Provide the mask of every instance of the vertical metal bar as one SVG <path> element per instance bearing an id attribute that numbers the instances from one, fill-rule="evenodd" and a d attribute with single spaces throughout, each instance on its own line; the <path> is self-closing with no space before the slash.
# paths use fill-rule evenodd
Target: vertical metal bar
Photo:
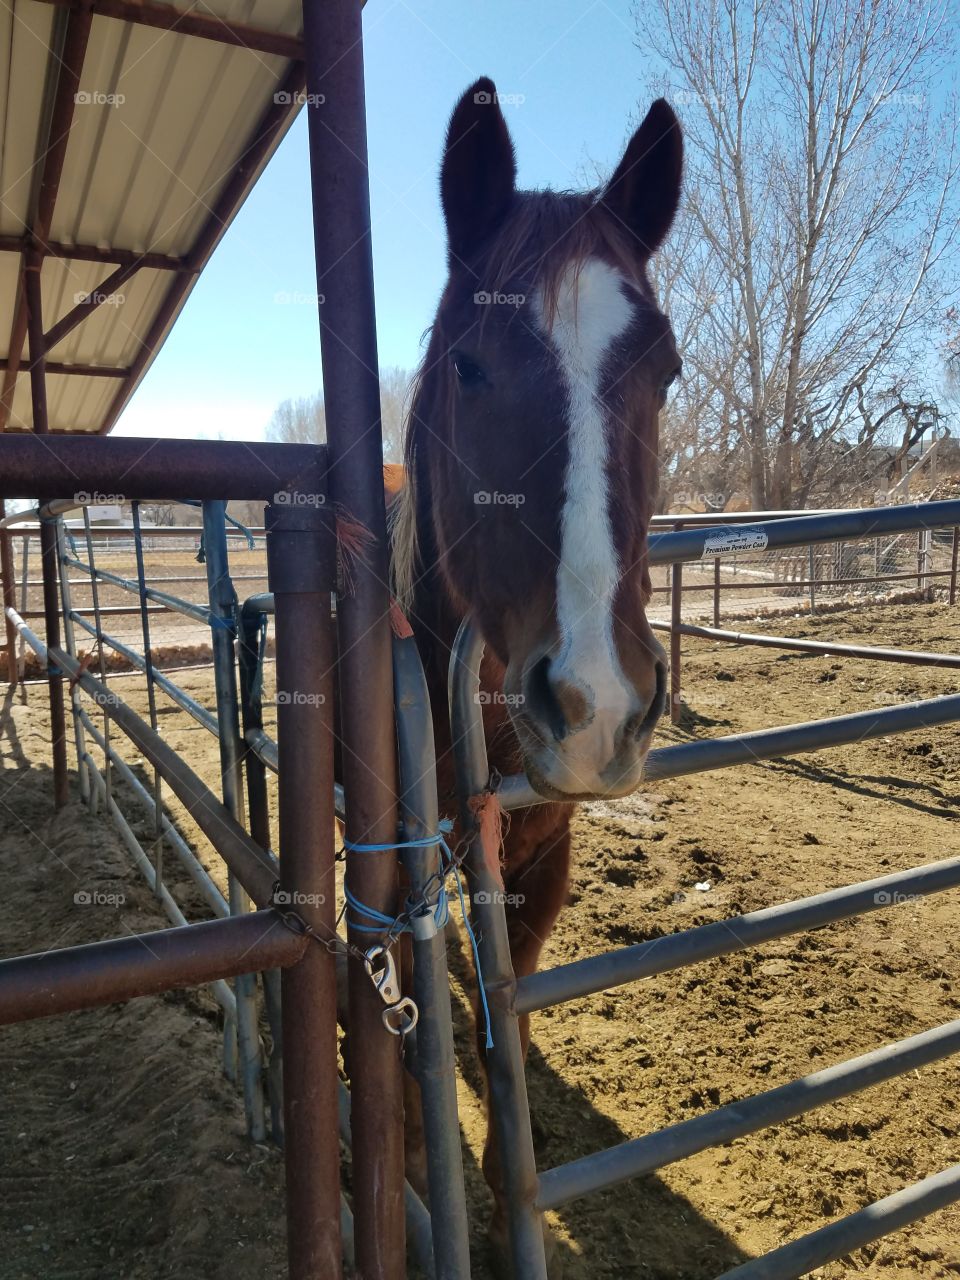
<path id="1" fill-rule="evenodd" d="M 106 661 L 104 651 L 98 580 L 95 571 L 94 546 L 88 508 L 83 508 L 85 540 L 90 576 L 90 586 L 96 636 L 96 642 L 100 680 L 106 685 L 107 681 Z M 104 761 L 103 777 L 105 789 L 105 797 L 108 810 L 112 797 L 112 775 L 113 767 L 111 755 L 109 705 L 108 700 L 104 700 L 101 708 L 103 716 Z M 90 798 L 91 810 L 96 811 L 98 792 L 95 788 Z"/>
<path id="2" fill-rule="evenodd" d="M 429 910 L 412 920 L 414 997 L 418 1008 L 416 1077 L 421 1094 L 436 1280 L 468 1280 L 470 1273 L 469 1233 L 464 1185 L 456 1086 L 456 1068 L 444 929 L 437 927 L 434 912 Z M 405 840 L 417 840 L 436 835 L 439 828 L 433 725 L 428 691 L 414 638 L 393 639 L 394 682 L 396 691 L 400 782 Z M 418 899 L 437 868 L 438 848 L 405 849 L 404 862 L 410 877 L 411 898 Z"/>
<path id="3" fill-rule="evenodd" d="M 6 616 L 6 608 L 16 606 L 15 587 L 15 567 L 11 536 L 5 528 L 0 533 L 0 581 L 2 581 L 2 600 L 5 618 L 5 644 L 7 675 L 8 683 L 12 686 L 17 683 L 16 630 L 10 618 Z M 6 517 L 5 502 L 0 498 L 0 522 Z"/>
<path id="4" fill-rule="evenodd" d="M 69 569 L 64 562 L 64 529 L 63 518 L 58 516 L 53 524 L 56 538 L 58 567 L 66 651 L 75 661 L 78 657 L 72 616 L 72 599 L 69 581 Z M 88 767 L 83 728 L 80 716 L 80 694 L 76 686 L 70 686 L 70 698 L 78 776 L 82 798 L 89 806 L 95 786 L 92 770 Z"/>
<path id="5" fill-rule="evenodd" d="M 958 554 L 960 551 L 960 526 L 955 526 L 953 530 L 951 557 L 950 584 L 949 589 L 949 604 L 953 605 L 956 599 L 957 589 Z"/>
<path id="6" fill-rule="evenodd" d="M 21 589 L 21 606 L 20 610 L 21 616 L 25 615 L 28 607 L 29 584 L 28 586 L 30 535 L 21 539 L 22 553 L 21 572 L 22 576 Z M 19 679 L 23 680 L 24 676 L 26 650 L 26 642 L 24 636 L 20 633 L 17 663 L 17 670 Z"/>
<path id="7" fill-rule="evenodd" d="M 683 564 L 678 562 L 671 566 L 671 619 L 670 642 L 670 713 L 671 723 L 675 725 L 681 721 L 681 639 L 683 572 Z M 682 526 L 678 524 L 673 527 L 678 531 Z"/>
<path id="8" fill-rule="evenodd" d="M 146 575 L 139 501 L 134 501 L 131 505 L 134 543 L 137 568 L 144 661 L 144 668 L 147 688 L 150 723 L 153 730 L 157 731 L 158 723 L 154 677 L 154 666 L 150 633 Z M 154 788 L 155 821 L 153 859 L 155 873 L 156 891 L 158 895 L 163 882 L 163 860 L 162 789 L 159 771 L 154 767 Z"/>
<path id="9" fill-rule="evenodd" d="M 266 515 L 270 585 L 275 594 L 276 666 L 278 701 L 279 802 L 281 890 L 287 905 L 323 936 L 331 937 L 335 929 L 334 758 L 333 709 L 335 649 L 330 603 L 336 580 L 333 528 L 318 506 L 269 506 Z M 319 945 L 311 945 L 301 961 L 281 974 L 289 1280 L 337 1280 L 341 1275 L 336 987 L 335 956 Z M 361 1041 L 356 1054 L 362 1058 L 368 1047 Z"/>
<path id="10" fill-rule="evenodd" d="M 263 727 L 262 702 L 262 674 L 259 670 L 260 656 L 259 650 L 261 621 L 266 615 L 242 609 L 239 614 L 238 631 L 238 657 L 241 727 L 243 734 Z M 272 1046 L 267 1065 L 267 1086 L 270 1109 L 270 1126 L 273 1139 L 280 1146 L 284 1140 L 283 1109 L 283 1061 L 282 1050 L 281 983 L 279 970 L 262 974 L 264 1000 L 271 1036 Z M 242 757 L 246 776 L 249 829 L 252 836 L 263 849 L 271 849 L 271 838 L 266 769 L 258 755 L 247 747 L 244 737 Z"/>
<path id="11" fill-rule="evenodd" d="M 208 500 L 203 503 L 203 534 L 211 624 L 211 639 L 216 697 L 222 792 L 226 807 L 238 821 L 243 822 L 241 751 L 238 696 L 234 651 L 236 628 L 237 598 L 229 572 L 224 501 Z M 238 1061 L 249 1134 L 256 1141 L 262 1141 L 266 1135 L 258 1018 L 256 974 L 241 974 L 236 979 Z M 250 911 L 250 899 L 233 873 L 228 871 L 228 896 L 231 914 L 239 915 Z"/>
<path id="12" fill-rule="evenodd" d="M 713 568 L 714 574 L 713 609 L 713 623 L 714 627 L 719 627 L 720 621 L 720 599 L 721 577 L 721 558 L 718 556 L 714 558 L 714 564 Z"/>
<path id="13" fill-rule="evenodd" d="M 395 741 L 382 446 L 370 223 L 361 15 L 358 0 L 329 0 L 303 4 L 307 98 L 318 291 L 325 301 L 319 310 L 331 495 L 347 518 L 360 523 L 371 537 L 371 545 L 354 566 L 353 588 L 339 603 L 340 694 L 347 837 L 351 842 L 391 846 L 396 840 Z M 351 958 L 348 977 L 351 1037 L 363 1049 L 351 1055 L 355 1241 L 358 1272 L 368 1280 L 401 1280 L 405 1273 L 401 1064 L 395 1040 L 381 1024 L 382 1003 L 360 964 Z M 391 915 L 396 911 L 396 856 L 391 852 L 348 854 L 347 877 L 353 893 L 367 906 Z M 352 930 L 352 940 L 367 948 L 375 938 Z"/>
<path id="14" fill-rule="evenodd" d="M 917 534 L 917 590 L 922 592 L 924 580 L 923 576 L 924 560 L 924 530 L 919 530 Z"/>
<path id="15" fill-rule="evenodd" d="M 458 791 L 464 830 L 472 833 L 467 858 L 474 920 L 479 927 L 480 978 L 488 994 L 493 1045 L 486 1057 L 492 1115 L 498 1141 L 509 1220 L 510 1245 L 515 1276 L 528 1280 L 548 1280 L 541 1218 L 535 1206 L 538 1184 L 518 1019 L 511 1003 L 516 986 L 502 893 L 486 861 L 475 817 L 469 807 L 469 798 L 482 794 L 490 780 L 483 724 L 479 706 L 479 667 L 484 645 L 479 633 L 463 624 L 456 640 L 451 661 L 451 723 Z"/>
<path id="16" fill-rule="evenodd" d="M 39 435 L 49 434 L 47 409 L 40 273 L 43 258 L 37 253 L 29 253 L 26 258 L 24 273 L 24 285 L 29 343 L 31 392 L 34 432 Z M 51 724 L 51 740 L 54 782 L 54 803 L 57 808 L 65 806 L 69 799 L 66 733 L 62 675 L 47 657 L 47 669 Z M 40 537 L 45 623 L 45 639 L 48 650 L 60 647 L 58 584 L 58 555 L 55 529 L 51 521 L 41 520 Z"/>
<path id="17" fill-rule="evenodd" d="M 813 544 L 808 545 L 808 570 L 810 612 L 813 616 L 816 611 L 816 558 Z"/>

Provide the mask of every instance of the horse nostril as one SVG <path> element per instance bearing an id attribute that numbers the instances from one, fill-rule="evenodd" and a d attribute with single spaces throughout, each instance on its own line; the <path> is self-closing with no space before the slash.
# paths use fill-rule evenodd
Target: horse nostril
<path id="1" fill-rule="evenodd" d="M 641 726 L 641 733 L 651 729 L 662 714 L 666 706 L 667 690 L 667 677 L 668 673 L 666 664 L 661 661 L 655 661 L 655 692 Z"/>
<path id="2" fill-rule="evenodd" d="M 550 678 L 551 657 L 545 654 L 528 670 L 525 680 L 525 709 L 533 721 L 547 727 L 557 741 L 562 741 L 567 735 L 568 727 L 565 715 Z"/>

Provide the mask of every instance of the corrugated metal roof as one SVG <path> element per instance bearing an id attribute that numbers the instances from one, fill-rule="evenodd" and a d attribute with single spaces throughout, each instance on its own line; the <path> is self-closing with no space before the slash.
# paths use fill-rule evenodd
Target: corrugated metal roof
<path id="1" fill-rule="evenodd" d="M 151 24 L 177 21 L 178 12 L 165 5 L 94 0 L 92 22 L 85 7 L 58 0 L 13 0 L 13 7 L 0 6 L 0 290 L 0 349 L 7 392 L 11 391 L 11 367 L 22 353 L 19 377 L 0 414 L 7 430 L 33 429 L 22 286 L 25 254 L 13 251 L 31 236 L 44 254 L 40 279 L 45 332 L 115 271 L 108 254 L 163 254 L 180 261 L 181 271 L 143 266 L 46 354 L 49 429 L 93 432 L 110 430 L 187 298 L 191 284 L 298 111 L 303 66 L 299 59 L 221 41 L 250 38 L 249 28 L 298 40 L 302 22 L 301 0 L 214 0 L 179 17 L 184 24 L 210 24 L 214 39 L 102 14 L 146 15 Z M 49 227 L 44 226 L 41 185 L 56 177 L 58 140 L 67 140 Z M 72 251 L 89 255 L 103 250 L 103 263 L 62 256 Z M 78 80 L 71 80 L 71 66 L 78 44 L 83 52 Z M 242 28 L 228 33 L 212 25 L 219 19 Z M 100 375 L 67 372 L 72 367 L 111 371 Z M 73 117 L 58 135 L 65 111 Z"/>

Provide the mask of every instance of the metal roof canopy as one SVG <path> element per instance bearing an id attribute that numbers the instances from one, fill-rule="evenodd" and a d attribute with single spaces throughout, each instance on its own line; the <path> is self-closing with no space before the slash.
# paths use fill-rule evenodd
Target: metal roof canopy
<path id="1" fill-rule="evenodd" d="M 0 9 L 0 231 L 0 431 L 109 433 L 158 351 L 207 261 L 303 103 L 304 79 L 301 0 L 210 0 L 188 11 L 146 0 L 16 0 Z M 28 373 L 44 383 L 47 421 L 34 421 Z"/>

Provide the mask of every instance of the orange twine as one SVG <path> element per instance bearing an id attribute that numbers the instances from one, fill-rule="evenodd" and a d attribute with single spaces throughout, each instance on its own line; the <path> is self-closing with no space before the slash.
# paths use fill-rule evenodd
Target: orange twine
<path id="1" fill-rule="evenodd" d="M 485 865 L 502 892 L 505 888 L 502 871 L 501 856 L 505 815 L 500 803 L 499 796 L 496 791 L 486 791 L 469 799 L 468 805 L 478 824 L 482 851 Z"/>

